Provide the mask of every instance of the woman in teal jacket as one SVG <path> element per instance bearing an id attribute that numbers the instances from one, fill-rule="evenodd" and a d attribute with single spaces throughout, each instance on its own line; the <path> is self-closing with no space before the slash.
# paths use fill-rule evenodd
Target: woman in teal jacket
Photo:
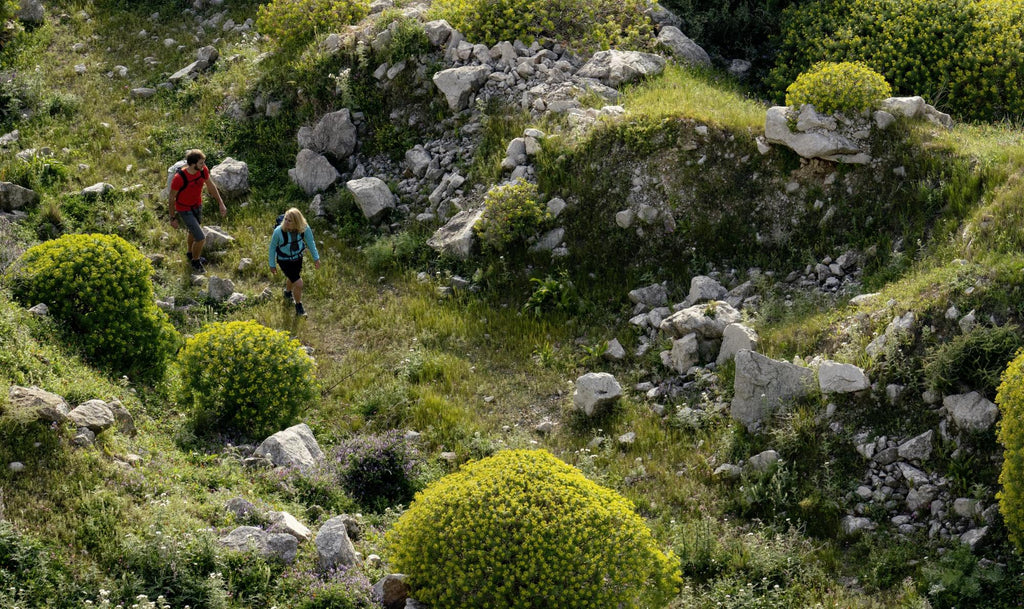
<path id="1" fill-rule="evenodd" d="M 320 268 L 320 257 L 317 251 L 312 231 L 302 213 L 296 208 L 291 208 L 284 215 L 280 225 L 275 228 L 269 247 L 269 265 L 272 273 L 276 274 L 278 265 L 287 279 L 284 291 L 284 297 L 295 304 L 296 315 L 305 317 L 306 313 L 301 302 L 303 283 L 301 276 L 304 250 L 308 248 L 311 253 L 316 269 Z"/>

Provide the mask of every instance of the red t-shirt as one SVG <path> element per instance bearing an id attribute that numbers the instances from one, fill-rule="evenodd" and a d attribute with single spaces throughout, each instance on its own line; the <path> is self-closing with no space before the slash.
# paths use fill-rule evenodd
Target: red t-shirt
<path id="1" fill-rule="evenodd" d="M 176 211 L 188 211 L 202 204 L 202 190 L 205 183 L 209 178 L 209 171 L 207 167 L 203 167 L 203 169 L 193 175 L 189 174 L 188 169 L 183 167 L 182 171 L 187 175 L 187 184 L 182 188 L 183 184 L 182 177 L 177 171 L 173 176 L 170 187 L 172 191 L 178 191 L 175 203 L 175 207 Z"/>

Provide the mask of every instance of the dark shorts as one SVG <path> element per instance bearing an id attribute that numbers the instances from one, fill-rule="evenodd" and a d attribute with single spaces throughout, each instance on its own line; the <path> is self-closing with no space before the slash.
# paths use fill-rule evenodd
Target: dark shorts
<path id="1" fill-rule="evenodd" d="M 189 211 L 177 211 L 178 215 L 195 241 L 201 241 L 205 239 L 205 234 L 201 227 L 201 221 L 202 207 L 198 206 Z"/>
<path id="2" fill-rule="evenodd" d="M 287 279 L 292 282 L 299 280 L 301 274 L 303 263 L 303 258 L 297 258 L 299 259 L 291 260 L 277 259 L 278 266 Z"/>

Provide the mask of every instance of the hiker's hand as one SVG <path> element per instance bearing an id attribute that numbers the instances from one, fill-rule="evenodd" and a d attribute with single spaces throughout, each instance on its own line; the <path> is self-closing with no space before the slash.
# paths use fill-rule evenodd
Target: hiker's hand
<path id="1" fill-rule="evenodd" d="M 320 267 L 320 262 L 319 260 L 315 260 L 314 263 L 316 269 L 319 269 Z"/>
<path id="2" fill-rule="evenodd" d="M 227 211 L 227 209 L 223 201 L 219 201 L 219 211 L 221 216 L 225 218 Z"/>
<path id="3" fill-rule="evenodd" d="M 275 267 L 271 267 L 270 269 L 271 273 L 276 275 L 277 273 L 277 268 Z"/>
<path id="4" fill-rule="evenodd" d="M 178 221 L 176 217 L 172 217 L 170 221 L 170 224 L 172 228 L 177 228 L 177 223 Z"/>

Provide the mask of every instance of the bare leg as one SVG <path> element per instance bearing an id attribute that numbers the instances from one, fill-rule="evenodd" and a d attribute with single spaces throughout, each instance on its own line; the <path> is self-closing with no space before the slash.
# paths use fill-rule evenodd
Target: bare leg
<path id="1" fill-rule="evenodd" d="M 205 244 L 205 239 L 196 241 L 189 235 L 189 247 L 191 252 L 193 256 L 193 260 L 199 260 Z"/>
<path id="2" fill-rule="evenodd" d="M 301 304 L 301 298 L 303 286 L 303 280 L 300 278 L 291 284 L 291 289 L 293 293 L 294 302 L 297 304 Z"/>

